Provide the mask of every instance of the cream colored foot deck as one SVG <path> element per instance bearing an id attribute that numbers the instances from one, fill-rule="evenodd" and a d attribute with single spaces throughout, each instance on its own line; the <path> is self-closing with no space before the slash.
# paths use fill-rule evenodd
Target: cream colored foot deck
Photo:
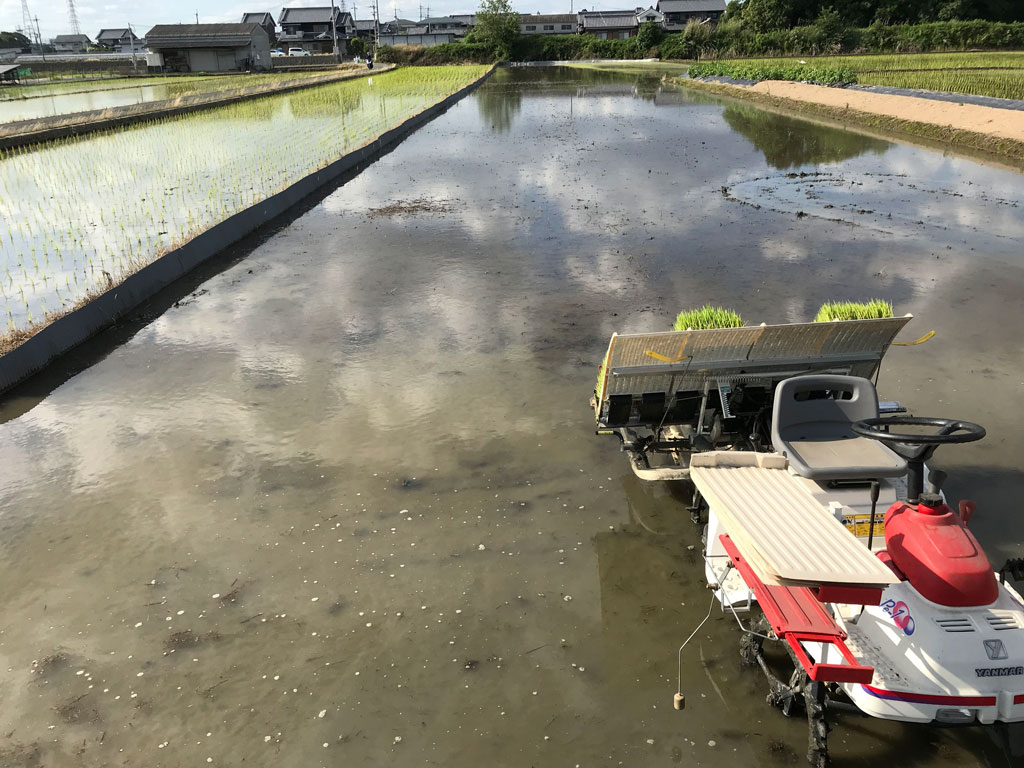
<path id="1" fill-rule="evenodd" d="M 693 454 L 690 464 L 691 479 L 722 522 L 724 528 L 759 577 L 767 584 L 803 585 L 844 584 L 883 587 L 898 581 L 892 571 L 874 556 L 788 470 L 786 459 L 780 455 L 730 451 Z"/>

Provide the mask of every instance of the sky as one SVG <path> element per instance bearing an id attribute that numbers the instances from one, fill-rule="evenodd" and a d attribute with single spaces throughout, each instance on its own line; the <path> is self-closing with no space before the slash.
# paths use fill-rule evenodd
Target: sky
<path id="1" fill-rule="evenodd" d="M 161 0 L 74 0 L 82 33 L 94 39 L 100 29 L 122 27 L 130 23 L 140 36 L 157 23 L 195 23 L 197 10 L 200 23 L 239 22 L 243 12 L 270 11 L 277 20 L 282 7 L 330 5 L 330 0 L 298 0 L 269 5 L 263 0 L 248 2 L 241 0 Z M 475 12 L 480 0 L 378 0 L 381 17 L 419 19 L 421 3 L 425 17 L 428 7 L 432 16 Z M 44 40 L 72 32 L 66 0 L 27 0 L 32 18 L 38 17 L 39 29 Z M 635 7 L 630 3 L 617 3 L 612 0 L 512 0 L 513 8 L 522 13 L 567 13 L 574 9 L 607 10 Z M 0 0 L 0 31 L 13 31 L 22 27 L 22 0 Z M 345 0 L 347 10 L 352 11 L 354 5 L 357 18 L 372 18 L 370 0 Z M 334 0 L 340 6 L 343 0 Z"/>

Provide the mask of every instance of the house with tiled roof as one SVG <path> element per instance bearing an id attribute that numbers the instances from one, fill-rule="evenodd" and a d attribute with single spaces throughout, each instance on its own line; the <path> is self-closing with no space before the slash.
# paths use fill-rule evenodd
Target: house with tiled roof
<path id="1" fill-rule="evenodd" d="M 325 6 L 323 7 L 301 7 L 283 8 L 279 20 L 281 31 L 278 36 L 278 43 L 293 47 L 301 47 L 312 52 L 331 53 L 333 48 L 332 24 L 336 32 L 340 47 L 344 48 L 343 41 L 356 36 L 356 25 L 351 14 L 336 7 Z"/>
<path id="2" fill-rule="evenodd" d="M 270 12 L 248 12 L 243 14 L 241 21 L 242 24 L 250 23 L 254 23 L 258 24 L 266 31 L 271 44 L 275 43 L 277 39 L 276 23 Z"/>

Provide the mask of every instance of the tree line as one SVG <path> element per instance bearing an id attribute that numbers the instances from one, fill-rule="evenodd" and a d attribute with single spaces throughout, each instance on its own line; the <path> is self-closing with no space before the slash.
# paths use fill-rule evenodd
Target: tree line
<path id="1" fill-rule="evenodd" d="M 737 21 L 757 32 L 767 32 L 814 24 L 823 18 L 840 18 L 844 25 L 851 27 L 866 27 L 872 25 L 920 24 L 939 21 L 972 20 L 976 19 L 1005 22 L 1024 21 L 1024 3 L 1019 0 L 730 0 L 727 6 L 726 20 Z"/>

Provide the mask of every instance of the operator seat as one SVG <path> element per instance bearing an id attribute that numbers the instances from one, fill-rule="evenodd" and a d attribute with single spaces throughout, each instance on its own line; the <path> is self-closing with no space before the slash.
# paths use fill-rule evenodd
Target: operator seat
<path id="1" fill-rule="evenodd" d="M 908 469 L 904 459 L 878 441 L 856 435 L 851 428 L 853 422 L 879 416 L 877 393 L 872 383 L 863 377 L 837 375 L 808 375 L 785 379 L 776 387 L 772 421 L 772 440 L 775 450 L 785 456 L 796 474 L 815 481 L 864 480 L 903 476 Z"/>

